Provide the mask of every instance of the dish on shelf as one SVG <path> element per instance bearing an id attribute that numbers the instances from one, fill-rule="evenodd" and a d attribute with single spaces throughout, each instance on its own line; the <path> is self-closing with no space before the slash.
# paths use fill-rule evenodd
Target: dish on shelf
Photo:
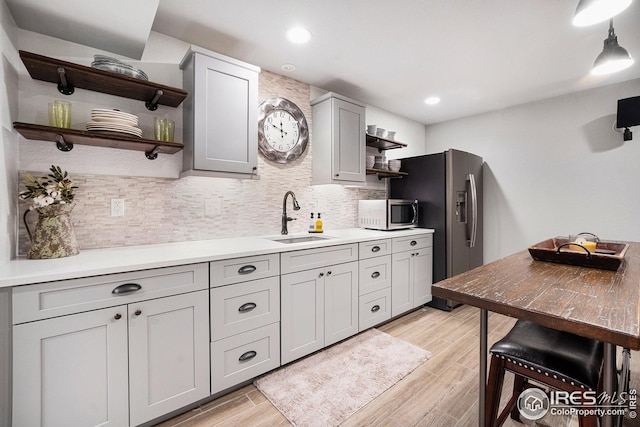
<path id="1" fill-rule="evenodd" d="M 115 123 L 132 126 L 134 127 L 138 126 L 138 117 L 135 115 L 117 110 L 113 109 L 114 110 L 95 108 L 97 109 L 92 109 L 91 116 L 91 120 L 95 122 L 108 122 Z"/>
<path id="2" fill-rule="evenodd" d="M 147 74 L 143 71 L 132 65 L 123 62 L 114 58 L 102 55 L 94 55 L 94 60 L 91 64 L 91 67 L 107 71 L 123 74 L 132 77 L 149 81 Z"/>
<path id="3" fill-rule="evenodd" d="M 87 131 L 112 132 L 124 133 L 140 137 L 142 136 L 142 131 L 140 128 L 133 126 L 118 124 L 119 123 L 101 122 L 89 121 L 86 125 Z"/>

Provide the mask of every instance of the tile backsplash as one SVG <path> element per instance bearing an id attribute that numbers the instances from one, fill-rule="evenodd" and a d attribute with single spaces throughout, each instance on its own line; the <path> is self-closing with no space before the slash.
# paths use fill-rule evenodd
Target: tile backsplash
<path id="1" fill-rule="evenodd" d="M 225 237 L 280 234 L 283 195 L 288 190 L 294 191 L 301 207 L 300 211 L 293 211 L 290 199 L 287 204 L 287 213 L 298 220 L 289 222 L 289 233 L 306 232 L 311 212 L 321 212 L 325 230 L 357 227 L 357 200 L 368 198 L 385 198 L 384 191 L 345 188 L 337 185 L 325 186 L 307 186 L 301 180 L 290 179 L 288 175 L 297 175 L 291 171 L 278 169 L 272 173 L 282 178 L 250 180 L 198 177 L 174 179 L 139 177 L 121 177 L 94 175 L 71 175 L 78 187 L 72 221 L 80 248 L 85 249 L 209 239 Z M 112 198 L 125 199 L 124 217 L 110 217 L 110 207 Z M 19 253 L 25 255 L 29 247 L 29 240 L 22 220 L 19 229 Z M 35 225 L 37 214 L 33 212 L 28 215 L 31 230 Z M 24 212 L 28 205 L 20 200 L 20 213 Z M 36 177 L 42 172 L 32 172 Z"/>

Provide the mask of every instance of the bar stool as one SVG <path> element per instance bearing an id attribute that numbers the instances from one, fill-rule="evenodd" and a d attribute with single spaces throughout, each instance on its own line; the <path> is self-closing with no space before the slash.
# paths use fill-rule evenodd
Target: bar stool
<path id="1" fill-rule="evenodd" d="M 550 329 L 529 321 L 519 320 L 507 335 L 493 345 L 490 351 L 492 356 L 487 384 L 486 419 L 486 427 L 498 427 L 502 425 L 510 411 L 513 419 L 520 421 L 519 413 L 516 403 L 521 392 L 527 387 L 536 387 L 528 382 L 532 380 L 552 388 L 569 392 L 589 390 L 598 390 L 603 354 L 603 343 L 573 334 Z M 502 412 L 498 415 L 505 370 L 512 371 L 515 375 L 513 394 Z M 597 427 L 597 416 L 579 416 L 579 427 Z"/>

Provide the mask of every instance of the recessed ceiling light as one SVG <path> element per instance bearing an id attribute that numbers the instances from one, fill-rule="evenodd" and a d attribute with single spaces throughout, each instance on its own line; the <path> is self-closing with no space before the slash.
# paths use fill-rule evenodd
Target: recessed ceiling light
<path id="1" fill-rule="evenodd" d="M 301 27 L 293 27 L 286 32 L 286 37 L 290 42 L 298 44 L 302 44 L 306 43 L 310 40 L 311 36 L 310 31 L 305 28 Z"/>
<path id="2" fill-rule="evenodd" d="M 296 68 L 296 66 L 292 64 L 283 64 L 281 67 L 282 70 L 285 71 L 290 72 L 295 70 Z"/>
<path id="3" fill-rule="evenodd" d="M 428 105 L 434 105 L 439 103 L 441 99 L 439 97 L 435 96 L 431 96 L 431 97 L 426 98 L 424 102 Z"/>

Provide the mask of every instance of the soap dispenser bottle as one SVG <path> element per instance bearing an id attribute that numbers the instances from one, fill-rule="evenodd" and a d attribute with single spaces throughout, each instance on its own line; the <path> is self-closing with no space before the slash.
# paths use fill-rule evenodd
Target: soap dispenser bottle
<path id="1" fill-rule="evenodd" d="M 315 231 L 315 224 L 314 215 L 312 212 L 310 215 L 310 221 L 308 229 L 309 234 L 310 233 L 314 233 Z"/>
<path id="2" fill-rule="evenodd" d="M 323 223 L 321 219 L 321 213 L 318 213 L 318 215 L 317 219 L 315 223 L 315 232 L 318 233 L 322 233 L 323 231 Z"/>

